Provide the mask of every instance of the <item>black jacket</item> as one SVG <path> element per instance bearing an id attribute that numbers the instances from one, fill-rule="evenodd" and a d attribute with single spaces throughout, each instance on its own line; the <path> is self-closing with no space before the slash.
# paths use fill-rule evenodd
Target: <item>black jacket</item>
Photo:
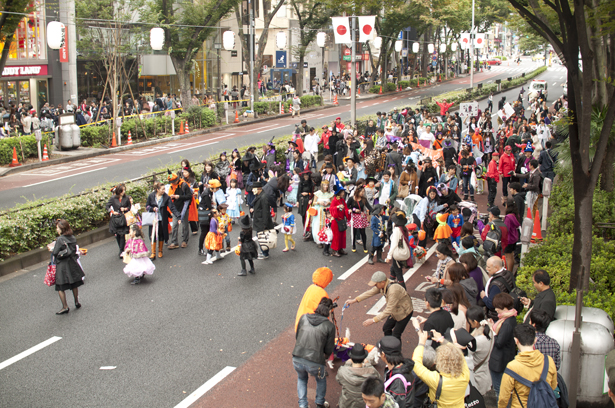
<path id="1" fill-rule="evenodd" d="M 270 206 L 268 197 L 265 192 L 261 192 L 260 194 L 256 196 L 253 202 L 253 211 L 252 215 L 253 219 L 253 229 L 257 232 L 268 230 L 274 228 L 274 224 L 270 212 Z"/>
<path id="2" fill-rule="evenodd" d="M 273 208 L 274 212 L 277 212 L 277 203 L 280 193 L 278 186 L 278 181 L 277 177 L 271 177 L 267 183 L 263 188 L 263 193 L 267 196 L 270 207 Z"/>
<path id="3" fill-rule="evenodd" d="M 454 164 L 456 163 L 455 158 L 456 160 L 457 153 L 454 147 L 450 146 L 452 147 L 444 147 L 442 152 L 445 163 L 447 169 L 449 165 Z"/>
<path id="4" fill-rule="evenodd" d="M 296 344 L 292 354 L 295 357 L 303 359 L 317 364 L 324 365 L 334 349 L 335 339 L 335 327 L 329 319 L 321 315 L 315 313 L 313 314 L 306 314 L 301 317 L 298 324 L 296 334 Z"/>
<path id="5" fill-rule="evenodd" d="M 125 214 L 126 212 L 130 211 L 131 205 L 129 196 L 124 195 L 121 200 L 115 195 L 112 195 L 109 199 L 106 205 L 107 212 L 110 212 L 112 206 L 114 211 Z M 125 235 L 129 233 L 129 227 L 127 226 L 119 229 L 115 227 L 112 221 L 110 219 L 109 227 L 111 234 L 123 234 Z M 124 208 L 126 210 L 121 211 L 120 208 Z"/>
<path id="6" fill-rule="evenodd" d="M 438 205 L 448 204 L 446 211 L 449 211 L 451 205 L 461 202 L 461 198 L 453 191 L 449 190 L 448 194 L 445 196 L 439 196 L 437 197 L 437 201 Z"/>
<path id="7" fill-rule="evenodd" d="M 395 151 L 392 151 L 386 155 L 386 164 L 387 168 L 388 168 L 390 164 L 395 164 L 395 173 L 398 177 L 399 176 L 403 170 L 402 167 L 402 156 L 399 152 Z"/>
<path id="8" fill-rule="evenodd" d="M 83 280 L 84 274 L 80 266 L 77 262 L 78 256 L 76 252 L 76 239 L 71 235 L 67 236 L 63 235 L 57 238 L 52 254 L 54 255 L 56 264 L 56 285 L 62 285 L 73 284 Z M 62 259 L 57 258 L 58 253 L 65 247 L 67 243 L 72 255 L 68 258 Z"/>
<path id="9" fill-rule="evenodd" d="M 161 233 L 165 241 L 167 241 L 169 236 L 168 230 L 169 216 L 169 209 L 173 215 L 178 218 L 181 216 L 172 202 L 168 194 L 164 193 L 162 197 L 161 207 L 159 208 L 157 202 L 156 197 L 156 192 L 152 192 L 148 197 L 146 203 L 146 211 L 153 212 L 156 207 L 157 209 L 158 207 L 162 217 L 162 229 Z"/>
<path id="10" fill-rule="evenodd" d="M 406 388 L 402 380 L 398 378 L 393 381 L 387 389 L 388 392 L 392 395 L 399 406 L 399 408 L 411 408 L 414 406 L 415 388 L 414 390 L 415 382 L 415 377 L 413 373 L 414 362 L 410 359 L 405 359 L 403 364 L 399 367 L 396 367 L 391 370 L 386 370 L 384 378 L 385 383 L 392 377 L 397 374 L 401 374 L 405 377 L 408 387 Z"/>
<path id="11" fill-rule="evenodd" d="M 175 194 L 180 197 L 176 199 L 171 199 L 178 212 L 181 214 L 184 208 L 186 202 L 190 204 L 192 197 L 192 192 L 190 186 L 186 182 L 180 181 L 180 184 L 176 190 L 175 189 Z M 187 207 L 183 215 L 187 219 L 189 211 Z"/>
<path id="12" fill-rule="evenodd" d="M 424 170 L 421 174 L 419 181 L 419 194 L 422 198 L 426 196 L 426 192 L 428 187 L 434 185 L 438 179 L 437 171 L 432 167 L 428 167 L 430 168 Z M 432 178 L 431 182 L 426 181 Z"/>
<path id="13" fill-rule="evenodd" d="M 516 354 L 516 345 L 514 340 L 513 331 L 517 324 L 515 317 L 510 317 L 503 322 L 498 333 L 493 340 L 495 340 L 493 350 L 492 350 L 489 362 L 489 369 L 495 372 L 500 373 L 504 371 L 508 363 L 514 359 Z"/>
<path id="14" fill-rule="evenodd" d="M 555 295 L 552 289 L 548 288 L 542 292 L 538 293 L 534 300 L 531 302 L 530 307 L 537 310 L 542 310 L 547 313 L 552 320 L 553 320 L 556 309 L 557 304 Z"/>

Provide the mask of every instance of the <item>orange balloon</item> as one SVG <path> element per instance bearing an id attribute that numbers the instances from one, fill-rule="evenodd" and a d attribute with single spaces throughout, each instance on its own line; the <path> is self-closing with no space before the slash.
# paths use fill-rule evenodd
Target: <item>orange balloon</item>
<path id="1" fill-rule="evenodd" d="M 419 241 L 422 241 L 426 239 L 426 232 L 424 230 L 420 230 L 418 233 L 418 237 Z"/>

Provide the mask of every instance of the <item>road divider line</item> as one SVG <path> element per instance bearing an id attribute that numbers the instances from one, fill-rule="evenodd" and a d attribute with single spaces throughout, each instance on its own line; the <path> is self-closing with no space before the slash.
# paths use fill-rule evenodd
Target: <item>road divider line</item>
<path id="1" fill-rule="evenodd" d="M 69 175 L 58 178 L 48 180 L 23 186 L 21 187 L 25 188 L 33 186 L 47 183 L 63 179 L 80 175 L 96 171 L 102 170 L 107 168 L 108 167 L 103 167 L 101 168 L 95 169 L 79 173 Z"/>
<path id="2" fill-rule="evenodd" d="M 368 256 L 366 256 L 360 260 L 343 274 L 339 277 L 338 276 L 338 280 L 345 280 L 349 277 L 361 267 L 367 263 L 369 258 L 369 254 Z M 389 243 L 385 243 L 383 249 L 387 247 Z"/>
<path id="3" fill-rule="evenodd" d="M 219 372 L 206 382 L 177 405 L 176 404 L 175 408 L 188 408 L 202 396 L 216 385 L 236 369 L 237 368 L 228 366 Z"/>
<path id="4" fill-rule="evenodd" d="M 55 336 L 51 338 L 13 357 L 0 363 L 0 370 L 1 370 L 11 365 L 48 346 L 63 338 L 61 337 Z"/>
<path id="5" fill-rule="evenodd" d="M 172 154 L 188 150 L 190 150 L 195 148 L 204 147 L 209 145 L 213 145 L 218 143 L 220 143 L 216 141 L 216 142 L 207 143 L 199 145 L 186 148 L 178 150 L 175 150 L 171 152 L 166 153 L 168 154 Z"/>
<path id="6" fill-rule="evenodd" d="M 424 264 L 435 251 L 437 246 L 434 242 L 434 244 L 427 252 L 424 261 L 419 264 L 417 264 L 412 268 L 404 274 L 404 282 L 411 278 L 415 272 Z M 377 315 L 384 306 L 386 304 L 386 300 L 384 296 L 378 300 L 374 306 L 366 313 L 369 315 Z"/>

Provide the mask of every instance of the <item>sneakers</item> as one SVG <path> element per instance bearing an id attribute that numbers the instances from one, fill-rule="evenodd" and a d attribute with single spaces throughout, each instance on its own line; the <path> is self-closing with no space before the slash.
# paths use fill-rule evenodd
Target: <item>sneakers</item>
<path id="1" fill-rule="evenodd" d="M 247 273 L 245 269 L 242 269 L 238 274 L 237 276 L 247 276 Z"/>
<path id="2" fill-rule="evenodd" d="M 181 247 L 182 248 L 186 248 L 187 247 L 187 243 L 186 242 L 182 242 Z"/>
<path id="3" fill-rule="evenodd" d="M 135 279 L 130 283 L 133 285 L 139 284 L 140 282 L 140 277 L 135 277 Z"/>
<path id="4" fill-rule="evenodd" d="M 324 404 L 316 404 L 316 407 L 319 408 L 329 408 L 330 406 L 328 402 L 326 401 L 325 400 Z"/>
<path id="5" fill-rule="evenodd" d="M 172 244 L 168 245 L 167 249 L 169 250 L 173 250 L 178 248 L 180 247 L 176 244 Z"/>

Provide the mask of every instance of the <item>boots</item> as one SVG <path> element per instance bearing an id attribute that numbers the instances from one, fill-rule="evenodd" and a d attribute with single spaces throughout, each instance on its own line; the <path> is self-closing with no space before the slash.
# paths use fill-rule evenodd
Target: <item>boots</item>
<path id="1" fill-rule="evenodd" d="M 465 201 L 469 200 L 468 199 L 468 195 L 466 195 L 468 194 L 464 195 L 462 200 Z"/>
<path id="2" fill-rule="evenodd" d="M 475 202 L 475 199 L 473 195 L 470 196 L 470 201 Z"/>
<path id="3" fill-rule="evenodd" d="M 244 269 L 242 269 L 238 274 L 237 276 L 247 276 L 247 271 Z"/>
<path id="4" fill-rule="evenodd" d="M 369 252 L 368 257 L 368 264 L 372 265 L 374 264 L 373 259 L 374 254 L 371 252 Z"/>
<path id="5" fill-rule="evenodd" d="M 227 243 L 226 248 L 226 252 L 231 252 L 231 248 L 230 243 L 231 242 Z"/>
<path id="6" fill-rule="evenodd" d="M 151 249 L 151 253 L 149 257 L 150 259 L 154 260 L 156 257 L 156 246 L 157 245 L 153 244 Z"/>
<path id="7" fill-rule="evenodd" d="M 386 263 L 382 258 L 382 249 L 378 249 L 377 252 L 377 262 L 382 263 Z"/>
<path id="8" fill-rule="evenodd" d="M 207 257 L 205 261 L 201 263 L 207 265 L 209 264 L 212 264 L 212 255 L 209 253 L 207 253 Z"/>
<path id="9" fill-rule="evenodd" d="M 158 244 L 158 258 L 162 258 L 163 256 L 163 247 L 164 243 L 161 241 L 159 241 Z"/>
<path id="10" fill-rule="evenodd" d="M 332 255 L 331 254 L 329 250 L 330 245 L 328 244 L 326 244 L 325 246 L 324 244 L 323 255 L 328 256 Z"/>

